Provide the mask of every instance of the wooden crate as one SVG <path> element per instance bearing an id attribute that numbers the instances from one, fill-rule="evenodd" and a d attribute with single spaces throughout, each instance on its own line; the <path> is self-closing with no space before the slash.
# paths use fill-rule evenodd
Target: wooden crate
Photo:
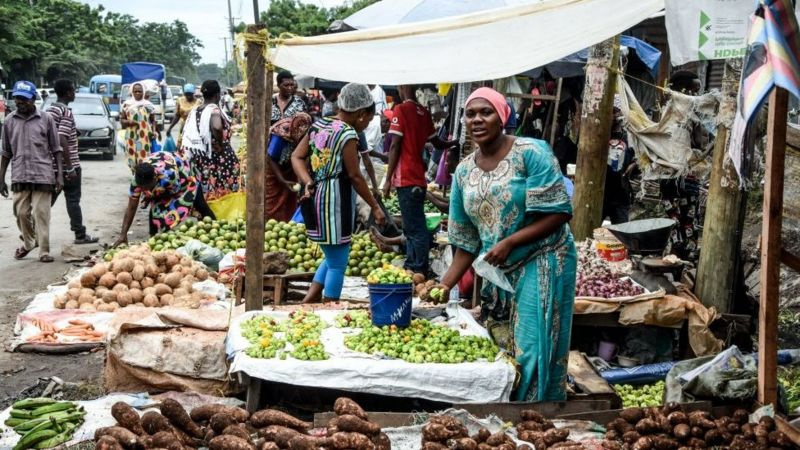
<path id="1" fill-rule="evenodd" d="M 311 283 L 315 272 L 291 272 L 284 274 L 267 274 L 263 275 L 263 279 L 264 289 L 263 298 L 265 302 L 271 300 L 276 305 L 280 305 L 286 300 L 289 289 L 304 289 L 303 286 L 298 285 L 298 283 Z M 243 302 L 244 296 L 245 277 L 243 275 L 236 278 L 234 282 L 234 291 L 238 305 Z"/>

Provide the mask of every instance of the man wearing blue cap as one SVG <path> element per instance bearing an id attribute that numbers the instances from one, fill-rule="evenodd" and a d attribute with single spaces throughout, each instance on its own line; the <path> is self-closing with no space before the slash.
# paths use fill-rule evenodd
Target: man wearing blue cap
<path id="1" fill-rule="evenodd" d="M 17 110 L 7 117 L 4 126 L 4 134 L 0 151 L 0 195 L 8 197 L 8 187 L 5 181 L 5 176 L 10 162 L 12 166 L 11 181 L 11 190 L 13 194 L 13 209 L 24 245 L 15 251 L 14 259 L 22 259 L 38 245 L 40 261 L 48 263 L 55 261 L 49 254 L 49 232 L 51 201 L 54 192 L 60 192 L 63 185 L 63 162 L 57 129 L 55 123 L 49 114 L 44 114 L 35 107 L 36 85 L 27 81 L 19 81 L 14 84 L 13 95 Z M 56 172 L 52 171 L 55 162 Z"/>

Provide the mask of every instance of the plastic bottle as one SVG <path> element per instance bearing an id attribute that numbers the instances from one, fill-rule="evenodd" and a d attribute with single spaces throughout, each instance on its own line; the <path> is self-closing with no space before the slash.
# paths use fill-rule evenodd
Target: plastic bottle
<path id="1" fill-rule="evenodd" d="M 446 311 L 448 318 L 448 322 L 452 321 L 458 324 L 459 307 L 460 299 L 459 290 L 458 286 L 454 286 L 449 292 L 449 297 L 448 302 L 446 306 Z"/>

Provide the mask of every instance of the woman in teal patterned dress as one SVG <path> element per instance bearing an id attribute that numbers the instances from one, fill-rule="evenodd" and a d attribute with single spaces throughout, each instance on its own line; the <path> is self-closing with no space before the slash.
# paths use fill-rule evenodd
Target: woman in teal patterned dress
<path id="1" fill-rule="evenodd" d="M 451 289 L 480 255 L 490 264 L 502 270 L 514 288 L 514 293 L 490 285 L 489 302 L 483 305 L 482 311 L 491 331 L 504 328 L 501 324 L 507 324 L 509 340 L 498 343 L 512 353 L 519 366 L 520 378 L 516 393 L 517 401 L 564 401 L 576 274 L 576 251 L 568 224 L 572 210 L 557 161 L 548 145 L 544 141 L 502 134 L 509 112 L 505 97 L 490 88 L 480 88 L 468 98 L 465 111 L 467 130 L 480 149 L 460 163 L 453 178 L 448 228 L 450 242 L 456 249 L 454 260 L 442 280 L 442 289 Z"/>
<path id="2" fill-rule="evenodd" d="M 350 251 L 351 236 L 355 223 L 355 198 L 356 192 L 369 204 L 376 223 L 383 225 L 385 217 L 361 173 L 357 147 L 358 133 L 362 132 L 374 117 L 375 107 L 369 88 L 362 84 L 351 83 L 343 86 L 338 100 L 339 112 L 335 118 L 322 118 L 312 125 L 308 135 L 301 140 L 291 157 L 292 166 L 302 185 L 300 206 L 309 239 L 319 244 L 325 257 L 317 270 L 304 302 L 318 302 L 321 296 L 326 301 L 339 301 Z"/>

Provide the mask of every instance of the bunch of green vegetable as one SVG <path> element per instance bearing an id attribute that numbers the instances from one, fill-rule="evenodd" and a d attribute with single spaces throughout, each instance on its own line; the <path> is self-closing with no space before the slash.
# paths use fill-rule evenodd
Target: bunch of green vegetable
<path id="1" fill-rule="evenodd" d="M 626 384 L 614 385 L 615 390 L 622 400 L 624 408 L 635 407 L 646 407 L 659 406 L 663 404 L 665 385 L 664 381 L 659 381 L 654 384 L 638 386 L 638 387 Z"/>
<path id="2" fill-rule="evenodd" d="M 455 363 L 472 362 L 481 359 L 494 360 L 500 350 L 490 339 L 474 336 L 462 336 L 455 330 L 437 325 L 423 319 L 414 319 L 409 327 L 401 329 L 394 325 L 379 327 L 373 326 L 364 328 L 361 334 L 345 337 L 345 344 L 347 348 L 357 352 L 382 355 L 392 358 L 397 358 L 413 363 Z"/>
<path id="3" fill-rule="evenodd" d="M 335 318 L 335 323 L 338 328 L 365 328 L 371 326 L 372 324 L 369 312 L 366 310 L 354 310 L 341 313 Z"/>
<path id="4" fill-rule="evenodd" d="M 59 402 L 50 398 L 30 398 L 13 403 L 9 418 L 5 422 L 6 427 L 13 428 L 21 437 L 12 450 L 35 449 L 44 449 L 58 446 L 70 440 L 76 429 L 83 423 L 85 414 L 83 408 L 72 402 L 64 401 Z"/>
<path id="5" fill-rule="evenodd" d="M 790 413 L 800 408 L 800 367 L 796 366 L 784 366 L 779 367 L 778 378 L 785 390 L 787 407 Z"/>

